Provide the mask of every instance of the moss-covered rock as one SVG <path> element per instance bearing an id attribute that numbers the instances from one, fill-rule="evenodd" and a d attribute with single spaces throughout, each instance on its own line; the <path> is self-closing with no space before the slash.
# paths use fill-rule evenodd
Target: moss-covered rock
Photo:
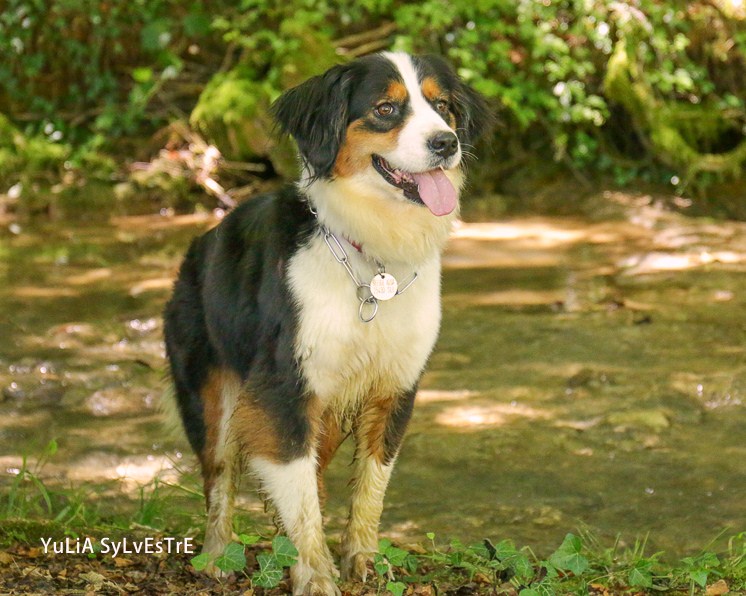
<path id="1" fill-rule="evenodd" d="M 216 74 L 204 89 L 190 117 L 190 124 L 219 148 L 222 154 L 229 160 L 249 160 L 269 158 L 277 172 L 286 177 L 295 177 L 297 173 L 296 151 L 292 142 L 277 135 L 269 110 L 272 103 L 284 90 L 299 84 L 311 76 L 319 74 L 338 61 L 332 42 L 326 35 L 305 31 L 292 31 L 293 23 L 283 23 L 283 34 L 292 41 L 271 57 L 268 72 L 274 73 L 274 77 L 266 77 L 257 72 L 255 67 L 240 64 L 226 72 Z"/>
<path id="2" fill-rule="evenodd" d="M 705 104 L 681 104 L 660 99 L 647 82 L 638 63 L 628 50 L 631 40 L 619 40 L 609 61 L 604 83 L 605 93 L 609 99 L 619 102 L 628 112 L 639 130 L 647 136 L 657 158 L 662 162 L 682 173 L 688 179 L 694 179 L 697 175 L 705 172 L 737 178 L 743 176 L 743 167 L 746 162 L 746 140 L 742 140 L 738 145 L 728 151 L 716 153 L 701 149 L 713 144 L 722 133 L 734 125 L 726 120 L 723 112 Z"/>

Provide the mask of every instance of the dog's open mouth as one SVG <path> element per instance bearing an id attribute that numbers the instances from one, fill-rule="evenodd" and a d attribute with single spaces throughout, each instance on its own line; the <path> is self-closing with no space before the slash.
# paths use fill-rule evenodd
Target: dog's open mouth
<path id="1" fill-rule="evenodd" d="M 457 207 L 457 194 L 455 188 L 442 169 L 438 168 L 420 173 L 407 172 L 394 167 L 382 157 L 374 154 L 372 158 L 372 163 L 377 172 L 390 184 L 403 190 L 404 196 L 411 201 L 425 205 L 435 216 L 442 216 L 450 213 Z"/>

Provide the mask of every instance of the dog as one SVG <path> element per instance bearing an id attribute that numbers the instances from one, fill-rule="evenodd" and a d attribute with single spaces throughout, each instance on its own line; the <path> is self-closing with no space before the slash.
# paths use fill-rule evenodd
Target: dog
<path id="1" fill-rule="evenodd" d="M 459 192 L 464 181 L 464 158 L 491 116 L 484 98 L 462 81 L 441 57 L 385 52 L 338 65 L 284 93 L 271 107 L 280 130 L 296 139 L 301 163 L 301 178 L 294 186 L 241 203 L 216 227 L 194 241 L 186 254 L 165 313 L 165 338 L 176 403 L 188 439 L 201 464 L 208 515 L 203 551 L 218 557 L 232 537 L 232 504 L 241 472 L 250 471 L 277 511 L 282 527 L 299 551 L 290 572 L 294 594 L 340 594 L 334 579 L 340 575 L 327 545 L 322 524 L 323 472 L 342 441 L 351 434 L 356 444 L 351 508 L 341 543 L 341 578 L 364 581 L 377 547 L 377 533 L 386 488 L 413 408 L 418 383 L 440 330 L 441 253 L 458 212 Z"/>

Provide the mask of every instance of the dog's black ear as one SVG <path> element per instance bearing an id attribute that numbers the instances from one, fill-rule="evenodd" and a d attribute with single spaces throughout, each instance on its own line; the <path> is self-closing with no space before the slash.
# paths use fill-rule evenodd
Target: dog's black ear
<path id="1" fill-rule="evenodd" d="M 458 78 L 452 95 L 454 113 L 456 117 L 456 131 L 461 143 L 473 144 L 480 137 L 492 131 L 495 121 L 493 112 L 482 95 L 459 79 Z"/>
<path id="2" fill-rule="evenodd" d="M 348 112 L 353 78 L 351 65 L 337 65 L 322 75 L 314 77 L 287 91 L 273 103 L 271 111 L 281 130 L 294 138 L 298 146 L 301 158 L 310 169 L 313 178 L 327 177 L 331 172 L 339 150 L 344 138 L 348 122 Z"/>

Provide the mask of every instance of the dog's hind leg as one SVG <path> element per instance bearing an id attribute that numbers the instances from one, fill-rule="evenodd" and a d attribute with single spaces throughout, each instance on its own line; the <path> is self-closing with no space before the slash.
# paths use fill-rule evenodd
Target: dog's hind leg
<path id="1" fill-rule="evenodd" d="M 416 387 L 398 396 L 390 397 L 378 397 L 366 400 L 355 426 L 356 453 L 352 500 L 348 522 L 342 538 L 342 552 L 341 569 L 343 579 L 366 580 L 368 567 L 378 549 L 378 528 L 383 506 L 384 496 L 413 407 Z"/>
<path id="2" fill-rule="evenodd" d="M 240 463 L 238 458 L 236 441 L 231 430 L 232 422 L 240 389 L 240 383 L 234 375 L 225 371 L 214 370 L 210 375 L 201 392 L 204 405 L 204 412 L 206 436 L 205 447 L 201 455 L 202 468 L 208 515 L 203 551 L 215 558 L 223 554 L 225 547 L 232 539 L 233 505 L 240 472 Z M 208 565 L 207 571 L 215 576 L 222 573 L 212 565 Z"/>
<path id="3" fill-rule="evenodd" d="M 277 463 L 265 458 L 254 458 L 251 462 L 252 470 L 261 482 L 262 489 L 271 500 L 276 508 L 285 531 L 299 552 L 298 561 L 291 567 L 291 577 L 294 595 L 336 595 L 341 594 L 334 581 L 337 572 L 325 539 L 317 485 L 317 455 L 314 451 L 303 457 L 299 457 L 287 463 Z"/>

